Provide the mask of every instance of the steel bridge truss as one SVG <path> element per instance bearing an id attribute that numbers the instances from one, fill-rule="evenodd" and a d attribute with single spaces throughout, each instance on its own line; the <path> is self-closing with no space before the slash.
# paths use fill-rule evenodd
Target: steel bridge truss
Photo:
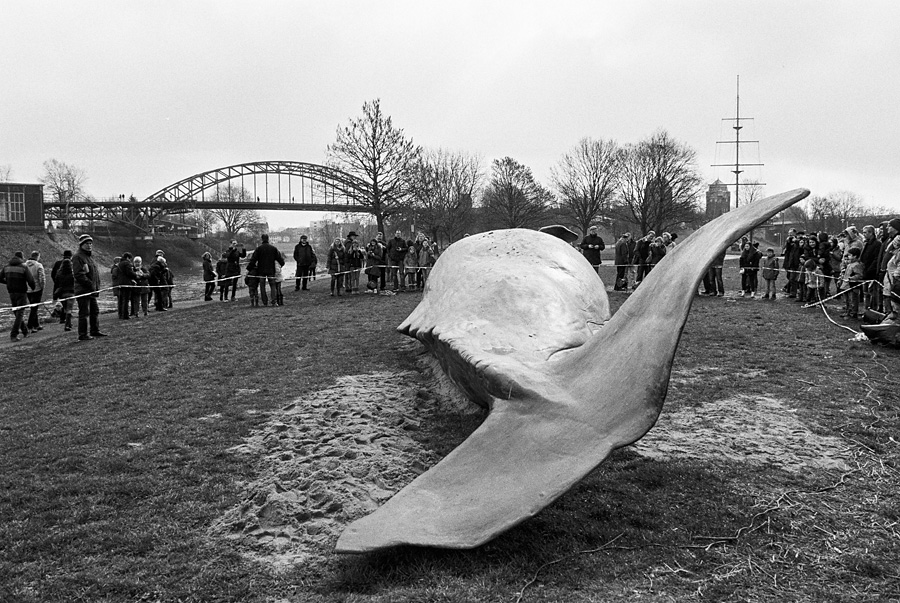
<path id="1" fill-rule="evenodd" d="M 370 212 L 371 188 L 368 183 L 350 174 L 328 166 L 290 161 L 260 161 L 229 166 L 197 174 L 165 187 L 141 201 L 131 201 L 122 196 L 118 198 L 69 201 L 44 199 L 45 219 L 62 221 L 66 226 L 72 220 L 103 221 L 128 225 L 140 229 L 148 229 L 156 220 L 168 215 L 188 213 L 200 209 L 300 210 L 338 212 Z M 222 184 L 243 188 L 249 194 L 239 196 L 240 201 L 220 200 L 215 192 Z"/>
<path id="2" fill-rule="evenodd" d="M 368 183 L 352 175 L 337 169 L 321 165 L 290 161 L 262 161 L 241 164 L 215 169 L 183 179 L 147 197 L 141 204 L 162 207 L 172 204 L 183 207 L 202 208 L 224 207 L 239 209 L 292 210 L 368 212 L 371 190 Z M 249 193 L 250 201 L 215 203 L 215 190 L 223 183 L 237 184 Z"/>

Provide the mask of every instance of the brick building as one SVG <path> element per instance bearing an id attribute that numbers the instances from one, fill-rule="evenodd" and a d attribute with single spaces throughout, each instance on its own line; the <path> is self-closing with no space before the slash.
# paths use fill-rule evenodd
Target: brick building
<path id="1" fill-rule="evenodd" d="M 33 230 L 43 230 L 44 226 L 43 221 L 44 212 L 43 201 L 43 184 L 33 184 L 6 182 L 0 182 L 0 229 Z"/>

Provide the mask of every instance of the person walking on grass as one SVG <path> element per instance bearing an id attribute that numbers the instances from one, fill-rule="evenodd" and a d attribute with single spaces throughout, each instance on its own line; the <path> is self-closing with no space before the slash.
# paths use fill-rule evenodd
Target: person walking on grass
<path id="1" fill-rule="evenodd" d="M 14 312 L 14 317 L 10 337 L 13 342 L 18 341 L 20 330 L 23 337 L 28 337 L 29 331 L 24 320 L 24 308 L 28 303 L 27 293 L 35 284 L 34 278 L 30 270 L 25 266 L 24 255 L 21 251 L 17 251 L 6 266 L 0 272 L 0 283 L 6 284 L 12 308 L 18 308 Z"/>
<path id="2" fill-rule="evenodd" d="M 33 289 L 27 293 L 28 302 L 31 306 L 28 319 L 27 327 L 33 333 L 43 329 L 44 328 L 40 325 L 39 316 L 40 303 L 42 300 L 46 279 L 44 267 L 40 261 L 40 251 L 33 251 L 29 260 L 26 261 L 26 266 L 33 276 L 35 284 Z"/>
<path id="3" fill-rule="evenodd" d="M 79 310 L 78 317 L 78 341 L 84 341 L 107 336 L 100 330 L 99 321 L 99 306 L 97 300 L 101 286 L 101 281 L 99 271 L 92 257 L 93 243 L 92 237 L 86 233 L 79 237 L 79 248 L 72 261 L 75 284 L 74 288 Z"/>
<path id="4" fill-rule="evenodd" d="M 766 284 L 766 292 L 762 299 L 767 299 L 776 300 L 776 281 L 779 274 L 780 266 L 779 258 L 775 254 L 774 249 L 770 247 L 766 251 L 766 255 L 762 261 L 762 276 Z"/>

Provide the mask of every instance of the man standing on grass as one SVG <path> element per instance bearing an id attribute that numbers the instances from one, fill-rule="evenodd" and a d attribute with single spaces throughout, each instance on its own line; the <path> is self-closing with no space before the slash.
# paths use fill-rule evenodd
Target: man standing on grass
<path id="1" fill-rule="evenodd" d="M 599 267 L 602 261 L 601 257 L 601 253 L 605 248 L 605 244 L 603 240 L 598 234 L 597 226 L 590 226 L 588 235 L 584 237 L 579 246 L 584 256 L 599 275 Z"/>
<path id="2" fill-rule="evenodd" d="M 269 243 L 269 238 L 268 234 L 261 234 L 261 244 L 254 251 L 248 263 L 248 269 L 256 269 L 256 274 L 260 280 L 260 296 L 264 306 L 268 306 L 268 297 L 264 281 L 268 281 L 273 306 L 278 305 L 276 290 L 275 276 L 276 272 L 275 266 L 276 262 L 282 266 L 284 265 L 285 261 L 283 256 L 277 248 Z"/>
<path id="3" fill-rule="evenodd" d="M 14 311 L 14 319 L 10 335 L 12 342 L 18 341 L 20 329 L 23 337 L 27 337 L 29 332 L 24 320 L 24 309 L 20 306 L 25 306 L 29 303 L 27 296 L 29 289 L 34 287 L 35 283 L 32 273 L 25 265 L 24 255 L 21 251 L 17 251 L 6 266 L 0 272 L 0 283 L 5 283 L 10 297 L 11 307 L 20 307 Z"/>
<path id="4" fill-rule="evenodd" d="M 628 289 L 627 271 L 631 262 L 631 250 L 628 244 L 632 241 L 630 232 L 625 232 L 615 244 L 615 257 L 614 262 L 616 266 L 616 278 L 614 290 L 619 291 Z"/>
<path id="5" fill-rule="evenodd" d="M 876 236 L 875 227 L 872 225 L 867 225 L 863 227 L 863 235 L 864 243 L 861 255 L 860 260 L 863 265 L 863 277 L 864 281 L 871 281 L 863 285 L 864 301 L 863 309 L 873 308 L 873 302 L 876 298 L 874 292 L 879 285 L 876 281 L 878 273 L 878 260 L 881 250 L 881 242 Z"/>
<path id="6" fill-rule="evenodd" d="M 239 244 L 237 240 L 232 240 L 226 256 L 226 271 L 225 276 L 226 280 L 225 297 L 226 302 L 228 299 L 228 286 L 231 286 L 231 301 L 235 301 L 236 292 L 238 285 L 238 281 L 241 274 L 240 260 L 248 255 L 246 250 L 242 244 Z"/>
<path id="7" fill-rule="evenodd" d="M 408 248 L 406 240 L 402 236 L 402 232 L 397 230 L 394 238 L 389 241 L 387 245 L 387 255 L 389 263 L 390 273 L 390 278 L 393 284 L 393 291 L 397 293 L 400 289 L 400 282 L 399 277 Z M 403 290 L 405 292 L 405 280 Z"/>
<path id="8" fill-rule="evenodd" d="M 293 256 L 296 263 L 296 275 L 295 291 L 304 290 L 308 290 L 308 283 L 309 279 L 314 273 L 315 267 L 317 263 L 317 257 L 313 248 L 309 243 L 307 235 L 301 235 L 299 243 L 295 246 Z"/>
<path id="9" fill-rule="evenodd" d="M 93 239 L 89 234 L 82 234 L 79 238 L 79 248 L 72 261 L 73 272 L 75 281 L 75 293 L 77 300 L 79 312 L 78 317 L 78 341 L 85 341 L 90 340 L 96 337 L 106 337 L 105 333 L 101 332 L 99 328 L 99 308 L 98 301 L 100 286 L 100 274 L 92 257 Z"/>

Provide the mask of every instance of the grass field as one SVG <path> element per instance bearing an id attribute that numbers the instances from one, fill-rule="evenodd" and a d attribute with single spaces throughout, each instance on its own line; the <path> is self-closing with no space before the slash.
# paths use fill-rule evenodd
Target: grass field
<path id="1" fill-rule="evenodd" d="M 419 300 L 419 294 L 330 298 L 325 279 L 304 296 L 288 288 L 285 307 L 249 308 L 249 304 L 212 302 L 126 323 L 102 317 L 109 338 L 79 344 L 67 336 L 3 345 L 3 382 L 0 402 L 0 602 L 87 601 L 250 601 L 874 601 L 900 600 L 900 395 L 900 352 L 849 340 L 850 333 L 827 322 L 821 312 L 788 302 L 719 298 L 696 300 L 679 346 L 665 408 L 656 428 L 639 445 L 622 449 L 542 513 L 475 551 L 400 549 L 364 556 L 334 556 L 332 536 L 321 541 L 300 562 L 277 565 L 243 540 L 225 537 L 213 529 L 223 516 L 246 504 L 248 488 L 268 469 L 265 458 L 233 451 L 281 419 L 291 401 L 299 406 L 343 378 L 360 375 L 404 373 L 419 393 L 432 387 L 415 348 L 393 330 Z M 420 420 L 408 435 L 427 458 L 442 457 L 478 425 L 479 415 L 416 402 L 415 396 L 392 401 Z M 827 449 L 834 464 L 817 465 Z M 332 516 L 347 522 L 348 505 Z M 610 293 L 614 309 L 626 295 Z"/>

